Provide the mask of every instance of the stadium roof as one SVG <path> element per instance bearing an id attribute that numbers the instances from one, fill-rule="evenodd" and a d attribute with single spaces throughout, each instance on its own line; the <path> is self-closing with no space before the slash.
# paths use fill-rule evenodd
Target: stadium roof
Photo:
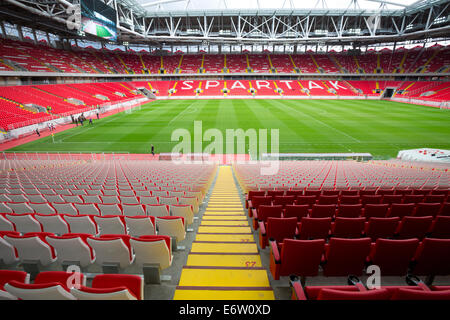
<path id="1" fill-rule="evenodd" d="M 142 43 L 158 46 L 183 44 L 190 45 L 228 44 L 239 45 L 285 45 L 302 44 L 349 45 L 359 46 L 363 44 L 388 43 L 429 39 L 445 40 L 450 38 L 450 0 L 315 0 L 308 2 L 303 0 L 100 0 L 117 10 L 119 42 Z M 56 32 L 66 38 L 83 38 L 83 35 L 68 29 L 65 25 L 69 17 L 66 9 L 79 2 L 74 0 L 0 0 L 0 16 L 2 20 L 9 19 L 21 24 Z"/>
<path id="2" fill-rule="evenodd" d="M 396 10 L 405 8 L 412 5 L 420 1 L 414 0 L 394 0 L 390 1 L 372 0 L 314 0 L 309 2 L 302 0 L 281 0 L 277 1 L 269 0 L 136 0 L 134 1 L 149 13 L 156 11 L 176 11 L 215 10 L 232 9 L 230 10 L 263 9 L 350 9 L 351 7 L 365 9 L 377 9 L 384 4 L 385 9 L 392 9 Z"/>

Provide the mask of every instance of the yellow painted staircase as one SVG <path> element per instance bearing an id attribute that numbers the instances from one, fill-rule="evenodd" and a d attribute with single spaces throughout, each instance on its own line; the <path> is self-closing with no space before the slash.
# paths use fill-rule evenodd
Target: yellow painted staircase
<path id="1" fill-rule="evenodd" d="M 256 243 L 233 178 L 231 166 L 220 166 L 216 182 L 191 249 L 186 264 L 183 268 L 179 282 L 174 295 L 174 300 L 274 300 L 274 294 L 269 282 L 267 271 L 262 265 L 261 260 Z"/>

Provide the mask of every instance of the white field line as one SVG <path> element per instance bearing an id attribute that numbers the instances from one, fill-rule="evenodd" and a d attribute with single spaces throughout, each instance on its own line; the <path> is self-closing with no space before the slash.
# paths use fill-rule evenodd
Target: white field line
<path id="1" fill-rule="evenodd" d="M 320 120 L 319 120 L 312 116 L 303 112 L 293 108 L 284 104 L 282 104 L 283 107 L 291 110 L 295 112 L 306 116 L 313 119 L 314 120 L 331 129 L 359 143 L 363 143 L 358 139 L 357 139 L 350 135 L 338 129 L 327 124 Z M 279 101 L 275 101 L 278 102 L 279 104 Z"/>

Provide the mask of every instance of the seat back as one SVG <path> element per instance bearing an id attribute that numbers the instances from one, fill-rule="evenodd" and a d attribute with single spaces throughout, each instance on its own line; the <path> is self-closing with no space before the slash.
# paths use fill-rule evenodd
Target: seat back
<path id="1" fill-rule="evenodd" d="M 103 195 L 102 197 L 101 195 L 102 203 L 105 204 L 119 204 L 120 202 L 119 198 L 117 196 L 113 196 Z"/>
<path id="2" fill-rule="evenodd" d="M 314 195 L 306 195 L 304 196 L 297 196 L 296 203 L 296 204 L 301 205 L 302 205 L 306 204 L 310 206 L 310 207 L 316 203 L 316 201 L 317 197 Z"/>
<path id="3" fill-rule="evenodd" d="M 102 203 L 102 201 L 98 195 L 81 195 L 81 199 L 82 198 L 84 203 Z"/>
<path id="4" fill-rule="evenodd" d="M 139 216 L 133 217 L 125 216 L 124 218 L 129 235 L 133 237 L 138 237 L 146 235 L 156 235 L 155 222 L 155 218 L 148 216 Z"/>
<path id="5" fill-rule="evenodd" d="M 364 207 L 364 216 L 367 220 L 371 218 L 371 217 L 382 218 L 386 217 L 389 209 L 389 204 L 366 204 Z"/>
<path id="6" fill-rule="evenodd" d="M 34 218 L 42 225 L 42 228 L 44 232 L 48 232 L 62 235 L 69 232 L 69 226 L 67 222 L 63 219 L 61 215 L 58 214 L 46 215 L 35 214 Z"/>
<path id="7" fill-rule="evenodd" d="M 361 202 L 363 205 L 364 206 L 368 204 L 380 204 L 382 200 L 382 196 L 380 195 L 362 195 L 361 198 Z"/>
<path id="8" fill-rule="evenodd" d="M 336 217 L 352 218 L 356 218 L 360 217 L 362 209 L 362 205 L 360 204 L 340 204 L 336 213 Z"/>
<path id="9" fill-rule="evenodd" d="M 49 203 L 29 203 L 29 205 L 34 211 L 34 212 L 42 214 L 55 214 L 56 212 L 56 210 L 52 207 L 51 207 Z"/>
<path id="10" fill-rule="evenodd" d="M 331 217 L 323 218 L 317 218 L 303 217 L 301 219 L 301 223 L 298 224 L 299 234 L 300 239 L 304 240 L 313 239 L 326 239 L 329 234 L 331 226 Z"/>
<path id="11" fill-rule="evenodd" d="M 260 205 L 258 209 L 258 220 L 261 221 L 266 222 L 268 217 L 273 217 L 280 218 L 282 213 L 283 206 L 281 205 L 276 205 L 272 206 L 266 205 Z"/>
<path id="12" fill-rule="evenodd" d="M 155 196 L 139 196 L 139 200 L 140 204 L 158 204 L 158 198 Z"/>
<path id="13" fill-rule="evenodd" d="M 400 219 L 399 217 L 381 218 L 372 217 L 369 220 L 366 227 L 365 234 L 369 237 L 374 241 L 378 238 L 393 238 L 398 226 Z"/>
<path id="14" fill-rule="evenodd" d="M 198 197 L 180 197 L 179 200 L 179 204 L 182 205 L 188 205 L 192 206 L 193 212 L 195 214 L 197 214 L 199 210 L 199 204 L 197 198 Z"/>
<path id="15" fill-rule="evenodd" d="M 81 215 L 100 215 L 100 212 L 96 205 L 93 203 L 86 203 L 82 204 L 78 203 L 75 203 L 74 205 L 78 211 L 78 214 Z"/>
<path id="16" fill-rule="evenodd" d="M 413 258 L 419 244 L 419 240 L 415 239 L 395 240 L 378 238 L 370 254 L 370 261 L 374 264 L 379 266 L 381 271 L 381 276 L 402 276 L 407 274 L 409 265 Z"/>
<path id="17" fill-rule="evenodd" d="M 318 269 L 324 249 L 325 240 L 321 239 L 313 240 L 301 240 L 285 239 L 280 253 L 281 259 L 280 275 L 283 276 L 294 274 L 298 276 L 316 276 L 318 273 Z"/>
<path id="18" fill-rule="evenodd" d="M 75 234 L 73 235 L 68 234 L 63 236 L 47 236 L 46 239 L 49 244 L 54 248 L 57 254 L 57 258 L 60 263 L 67 262 L 79 262 L 81 267 L 85 267 L 93 263 L 95 259 L 93 250 L 81 237 Z"/>
<path id="19" fill-rule="evenodd" d="M 120 216 L 94 216 L 94 220 L 97 225 L 99 234 L 101 235 L 108 234 L 127 234 L 125 225 Z"/>
<path id="20" fill-rule="evenodd" d="M 391 217 L 397 217 L 402 218 L 405 216 L 412 216 L 414 212 L 416 205 L 413 203 L 402 204 L 398 203 L 393 203 L 391 206 L 388 216 Z"/>
<path id="21" fill-rule="evenodd" d="M 13 280 L 5 285 L 5 290 L 12 295 L 22 300 L 76 300 L 76 298 L 69 292 L 58 282 L 42 284 L 26 284 Z"/>
<path id="22" fill-rule="evenodd" d="M 336 205 L 332 204 L 326 205 L 313 204 L 310 216 L 312 218 L 323 218 L 328 217 L 333 218 L 335 214 L 336 209 Z"/>
<path id="23" fill-rule="evenodd" d="M 131 247 L 133 248 L 136 258 L 135 264 L 142 266 L 145 264 L 158 264 L 161 270 L 168 268 L 172 264 L 171 243 L 171 238 L 168 236 L 155 235 L 151 236 L 144 236 L 140 238 L 131 238 L 130 241 Z"/>
<path id="24" fill-rule="evenodd" d="M 95 222 L 91 216 L 85 215 L 64 215 L 64 219 L 69 225 L 70 229 L 72 233 L 86 233 L 94 235 L 98 232 L 96 223 Z"/>
<path id="25" fill-rule="evenodd" d="M 264 191 L 260 191 L 250 190 L 248 193 L 248 197 L 246 198 L 250 201 L 253 201 L 253 197 L 256 196 L 264 196 L 266 192 Z"/>
<path id="26" fill-rule="evenodd" d="M 187 225 L 193 224 L 194 220 L 194 215 L 192 207 L 189 205 L 172 205 L 170 206 L 169 207 L 169 211 L 171 216 L 178 216 L 183 217 Z"/>
<path id="27" fill-rule="evenodd" d="M 17 254 L 15 247 L 7 241 L 2 238 L 4 237 L 0 237 L 0 262 L 2 262 L 6 265 L 12 264 L 15 263 L 19 260 Z"/>
<path id="28" fill-rule="evenodd" d="M 338 204 L 339 196 L 337 195 L 320 195 L 318 199 L 318 204 L 322 204 L 325 205 L 329 204 L 333 204 L 337 205 Z"/>
<path id="29" fill-rule="evenodd" d="M 17 250 L 20 261 L 30 260 L 31 261 L 38 261 L 44 266 L 48 265 L 56 260 L 54 249 L 45 241 L 38 236 L 19 236 L 5 235 L 4 240 L 14 246 Z"/>
<path id="30" fill-rule="evenodd" d="M 446 195 L 442 194 L 428 194 L 430 195 L 426 195 L 424 201 L 426 203 L 443 203 L 446 198 Z"/>
<path id="31" fill-rule="evenodd" d="M 78 213 L 77 209 L 76 209 L 72 203 L 54 203 L 56 202 L 52 203 L 53 208 L 55 208 L 56 212 L 59 214 L 64 214 L 77 215 Z"/>
<path id="32" fill-rule="evenodd" d="M 17 214 L 34 213 L 35 211 L 25 202 L 6 202 L 7 206 L 12 209 L 13 212 Z"/>
<path id="33" fill-rule="evenodd" d="M 98 209 L 100 210 L 100 214 L 103 216 L 108 215 L 122 215 L 122 211 L 118 204 L 97 204 Z"/>
<path id="34" fill-rule="evenodd" d="M 42 232 L 42 227 L 40 223 L 34 218 L 32 214 L 6 214 L 5 217 L 14 224 L 15 228 L 15 230 L 23 234 L 31 232 Z"/>
<path id="35" fill-rule="evenodd" d="M 295 200 L 295 196 L 291 195 L 292 196 L 275 196 L 273 203 L 275 205 L 281 205 L 284 207 L 287 205 L 293 205 Z"/>
<path id="36" fill-rule="evenodd" d="M 184 240 L 186 235 L 184 221 L 183 217 L 171 216 L 169 217 L 156 217 L 156 224 L 158 231 L 158 235 L 167 235 L 173 237 L 175 237 L 177 242 Z"/>
<path id="37" fill-rule="evenodd" d="M 340 238 L 360 238 L 363 234 L 365 222 L 365 217 L 357 218 L 350 218 L 336 217 L 335 221 L 331 230 L 332 236 Z"/>
<path id="38" fill-rule="evenodd" d="M 107 263 L 118 263 L 121 268 L 124 268 L 128 266 L 132 263 L 132 256 L 128 246 L 124 242 L 120 237 L 114 238 L 101 238 L 91 237 L 87 239 L 88 244 L 93 248 L 96 256 L 96 263 L 100 265 Z"/>
<path id="39" fill-rule="evenodd" d="M 161 196 L 159 198 L 159 203 L 162 204 L 170 205 L 174 205 L 178 204 L 178 199 L 177 197 Z"/>
<path id="40" fill-rule="evenodd" d="M 283 216 L 285 218 L 296 217 L 299 223 L 302 217 L 306 217 L 308 214 L 309 205 L 286 205 L 284 209 L 285 209 Z"/>
<path id="41" fill-rule="evenodd" d="M 330 238 L 329 245 L 325 255 L 326 261 L 324 268 L 324 276 L 344 276 L 353 275 L 360 276 L 363 270 L 365 261 L 369 254 L 371 243 L 371 238 L 350 239 L 336 238 Z"/>
<path id="42" fill-rule="evenodd" d="M 122 209 L 124 217 L 125 216 L 144 216 L 146 215 L 145 210 L 142 204 L 122 204 Z"/>
<path id="43" fill-rule="evenodd" d="M 418 194 L 420 195 L 414 194 L 406 194 L 403 199 L 403 203 L 418 203 L 423 201 L 424 197 L 425 196 Z"/>
<path id="44" fill-rule="evenodd" d="M 139 204 L 139 202 L 137 198 L 133 195 L 134 196 L 124 196 L 122 195 L 119 197 L 122 204 Z"/>
<path id="45" fill-rule="evenodd" d="M 286 238 L 290 239 L 294 239 L 296 231 L 297 225 L 297 217 L 285 218 L 280 218 L 268 217 L 267 220 L 266 234 L 268 239 L 274 239 L 277 243 L 281 243 Z"/>
<path id="46" fill-rule="evenodd" d="M 0 230 L 3 231 L 15 231 L 15 227 L 13 223 L 5 217 L 2 215 L 0 215 Z"/>
<path id="47" fill-rule="evenodd" d="M 157 204 L 159 205 L 146 205 L 146 214 L 151 216 L 158 217 L 162 217 L 169 216 L 169 210 L 167 205 L 161 204 Z"/>
<path id="48" fill-rule="evenodd" d="M 392 204 L 394 203 L 398 203 L 396 204 L 402 203 L 403 197 L 403 195 L 394 195 L 390 194 L 388 195 L 384 195 L 382 199 L 382 203 Z"/>
<path id="49" fill-rule="evenodd" d="M 342 195 L 340 199 L 340 204 L 359 204 L 360 202 L 360 196 L 358 195 Z"/>
<path id="50" fill-rule="evenodd" d="M 450 274 L 450 239 L 443 239 L 425 238 L 421 243 L 418 248 L 415 254 L 414 259 L 415 263 L 412 270 L 413 274 L 418 275 L 446 275 Z"/>
<path id="51" fill-rule="evenodd" d="M 430 216 L 434 217 L 437 216 L 440 210 L 442 205 L 439 203 L 417 203 L 416 208 L 416 212 L 415 210 L 414 216 L 419 217 Z"/>
<path id="52" fill-rule="evenodd" d="M 269 207 L 272 203 L 272 197 L 266 196 L 254 196 L 252 199 L 252 207 L 256 209 L 258 209 L 260 205 L 269 205 Z"/>
<path id="53" fill-rule="evenodd" d="M 440 210 L 439 215 L 444 216 L 450 216 L 450 202 L 445 202 L 442 204 L 441 211 Z"/>
<path id="54" fill-rule="evenodd" d="M 431 232 L 430 237 L 435 238 L 450 239 L 450 216 L 437 216 L 434 220 L 431 228 Z"/>
<path id="55" fill-rule="evenodd" d="M 426 234 L 430 228 L 433 220 L 433 216 L 416 217 L 404 216 L 399 225 L 396 233 L 400 239 L 416 238 L 422 239 Z"/>

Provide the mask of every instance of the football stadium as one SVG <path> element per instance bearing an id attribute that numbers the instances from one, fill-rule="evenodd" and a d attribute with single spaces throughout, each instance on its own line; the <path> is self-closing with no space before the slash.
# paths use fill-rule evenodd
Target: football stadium
<path id="1" fill-rule="evenodd" d="M 289 311 L 317 300 L 450 300 L 450 0 L 320 0 L 309 3 L 297 0 L 35 0 L 0 0 L 0 300 L 122 300 L 171 301 L 173 318 L 184 315 L 203 317 L 255 315 L 277 317 L 276 304 L 289 299 Z M 226 301 L 237 301 L 231 309 L 222 307 Z M 206 300 L 219 303 L 208 309 Z"/>

